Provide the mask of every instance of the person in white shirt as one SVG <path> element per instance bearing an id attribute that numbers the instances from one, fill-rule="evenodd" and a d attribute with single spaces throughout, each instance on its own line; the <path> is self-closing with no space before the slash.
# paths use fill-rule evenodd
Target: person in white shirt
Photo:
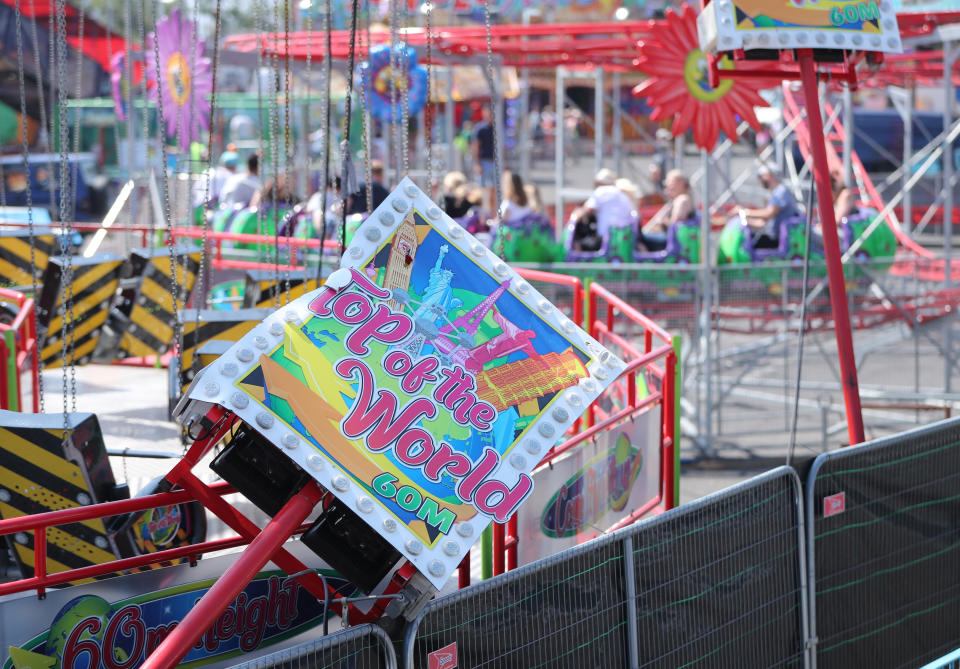
<path id="1" fill-rule="evenodd" d="M 239 155 L 234 151 L 229 149 L 221 155 L 217 165 L 203 171 L 193 183 L 193 202 L 195 206 L 214 204 L 219 202 L 224 187 L 229 179 L 235 174 L 239 161 Z"/>
<path id="2" fill-rule="evenodd" d="M 258 175 L 259 161 L 257 153 L 252 153 L 247 159 L 247 173 L 234 173 L 224 185 L 220 197 L 221 204 L 229 206 L 241 205 L 245 207 L 249 205 L 255 193 L 261 188 L 262 184 Z"/>
<path id="3" fill-rule="evenodd" d="M 210 188 L 210 198 L 219 201 L 227 181 L 234 175 L 239 164 L 239 156 L 234 150 L 226 150 L 220 157 L 218 166 L 215 168 Z"/>
<path id="4" fill-rule="evenodd" d="M 616 227 L 626 227 L 632 225 L 634 207 L 627 195 L 615 185 L 617 176 L 609 169 L 603 168 L 596 174 L 594 182 L 595 189 L 590 197 L 573 214 L 573 219 L 578 220 L 591 214 L 596 215 L 597 225 L 597 235 L 604 240 L 609 234 L 610 229 Z"/>

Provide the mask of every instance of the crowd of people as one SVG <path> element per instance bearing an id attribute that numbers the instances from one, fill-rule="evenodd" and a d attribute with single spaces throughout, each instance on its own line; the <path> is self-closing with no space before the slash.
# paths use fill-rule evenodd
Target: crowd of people
<path id="1" fill-rule="evenodd" d="M 595 174 L 591 195 L 573 211 L 570 220 L 575 228 L 575 251 L 597 251 L 615 228 L 630 228 L 638 252 L 663 251 L 666 247 L 670 225 L 694 219 L 698 213 L 687 175 L 663 161 L 652 160 L 648 167 L 645 189 L 604 167 Z M 279 206 L 289 208 L 297 204 L 312 220 L 315 236 L 332 236 L 342 215 L 364 214 L 377 208 L 389 195 L 382 161 L 371 160 L 369 193 L 364 177 L 349 194 L 343 194 L 339 175 L 331 177 L 325 188 L 318 188 L 303 202 L 297 194 L 292 179 L 285 173 L 261 180 L 259 155 L 253 152 L 244 160 L 229 146 L 202 182 L 200 200 L 231 208 Z M 519 174 L 506 169 L 499 175 L 501 202 L 495 202 L 496 167 L 493 131 L 489 111 L 485 109 L 473 131 L 474 181 L 458 170 L 445 174 L 440 185 L 440 205 L 450 217 L 464 221 L 471 233 L 490 234 L 496 224 L 515 226 L 534 216 L 550 225 L 536 184 L 525 183 Z M 768 195 L 763 207 L 740 209 L 741 220 L 750 228 L 753 248 L 778 248 L 783 223 L 801 216 L 802 209 L 776 169 L 762 163 L 756 176 Z M 857 196 L 837 172 L 831 175 L 837 224 L 857 210 Z M 643 221 L 637 211 L 652 212 L 654 206 L 659 207 Z M 822 232 L 816 223 L 813 233 L 819 238 Z"/>

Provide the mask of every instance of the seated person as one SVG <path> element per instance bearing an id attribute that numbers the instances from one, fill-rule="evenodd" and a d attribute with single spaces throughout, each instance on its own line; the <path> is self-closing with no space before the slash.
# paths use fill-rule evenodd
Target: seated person
<path id="1" fill-rule="evenodd" d="M 748 208 L 739 210 L 753 232 L 753 245 L 755 249 L 774 248 L 779 247 L 779 233 L 781 223 L 789 219 L 800 215 L 800 210 L 793 195 L 785 184 L 780 182 L 779 176 L 770 166 L 762 165 L 758 170 L 758 177 L 762 185 L 770 192 L 766 206 L 762 208 Z"/>
<path id="2" fill-rule="evenodd" d="M 586 202 L 573 212 L 571 219 L 577 222 L 577 230 L 581 232 L 581 225 L 586 226 L 585 233 L 588 229 L 591 233 L 586 237 L 578 250 L 587 251 L 599 250 L 603 239 L 608 238 L 611 228 L 630 226 L 634 220 L 632 204 L 629 197 L 615 185 L 616 176 L 611 170 L 604 168 L 597 173 L 594 180 L 595 190 Z M 600 243 L 586 241 L 594 235 Z M 596 248 L 587 248 L 584 244 L 592 246 L 596 243 Z M 591 224 L 592 219 L 596 224 Z"/>
<path id="3" fill-rule="evenodd" d="M 686 176 L 679 169 L 673 169 L 667 174 L 664 192 L 670 199 L 641 229 L 639 233 L 639 242 L 648 251 L 660 251 L 665 249 L 667 244 L 667 231 L 671 224 L 688 220 L 694 216 L 694 207 L 693 200 L 690 194 L 690 184 Z"/>
<path id="4" fill-rule="evenodd" d="M 839 226 L 844 218 L 854 215 L 858 212 L 857 197 L 853 189 L 849 188 L 844 182 L 841 174 L 834 170 L 831 174 L 831 184 L 836 222 Z"/>
<path id="5" fill-rule="evenodd" d="M 371 160 L 371 180 L 372 210 L 375 210 L 388 196 L 389 192 L 383 184 L 384 170 L 383 162 L 379 160 Z M 350 194 L 348 199 L 349 203 L 347 215 L 367 213 L 367 195 L 365 182 L 361 182 L 355 192 Z"/>
<path id="6" fill-rule="evenodd" d="M 462 172 L 455 171 L 447 174 L 443 180 L 443 209 L 451 218 L 462 218 L 468 214 L 473 205 L 468 199 L 467 178 Z"/>
<path id="7" fill-rule="evenodd" d="M 857 198 L 853 190 L 846 186 L 841 175 L 838 171 L 832 171 L 830 176 L 835 218 L 835 222 L 838 228 L 842 225 L 844 218 L 854 215 L 858 212 Z M 817 220 L 812 229 L 811 247 L 819 252 L 823 252 L 823 233 L 821 221 Z"/>
<path id="8" fill-rule="evenodd" d="M 514 173 L 509 170 L 505 170 L 502 177 L 501 188 L 504 199 L 500 207 L 500 219 L 502 223 L 513 223 L 521 220 L 531 215 L 533 211 L 529 206 L 523 181 L 519 174 Z"/>
<path id="9" fill-rule="evenodd" d="M 235 173 L 226 180 L 220 196 L 220 202 L 228 206 L 248 206 L 257 192 L 261 188 L 262 184 L 258 176 L 259 160 L 257 153 L 251 153 L 246 160 L 247 169 L 246 173 Z"/>
<path id="10" fill-rule="evenodd" d="M 640 205 L 643 206 L 663 205 L 666 201 L 664 181 L 664 177 L 661 165 L 656 162 L 651 162 L 648 166 L 648 171 L 647 178 L 651 185 L 651 189 L 640 198 Z"/>
<path id="11" fill-rule="evenodd" d="M 264 208 L 276 205 L 281 208 L 293 203 L 298 202 L 299 198 L 294 194 L 288 184 L 290 181 L 286 174 L 280 174 L 275 177 L 268 178 L 259 191 L 256 191 L 251 198 L 250 206 Z"/>
<path id="12" fill-rule="evenodd" d="M 542 201 L 538 187 L 534 184 L 529 183 L 524 185 L 524 189 L 527 199 L 527 204 L 533 212 L 540 214 L 544 213 Z"/>

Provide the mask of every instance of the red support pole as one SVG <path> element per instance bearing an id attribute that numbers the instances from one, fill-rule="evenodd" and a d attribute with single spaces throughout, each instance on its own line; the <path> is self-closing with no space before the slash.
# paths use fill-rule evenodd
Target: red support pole
<path id="1" fill-rule="evenodd" d="M 213 585 L 146 660 L 142 667 L 146 669 L 173 669 L 270 559 L 273 555 L 309 515 L 323 494 L 316 482 L 311 482 L 288 502 L 257 536 L 240 556 Z"/>
<path id="2" fill-rule="evenodd" d="M 34 576 L 44 580 L 47 576 L 47 527 L 37 529 L 34 533 L 34 553 L 35 561 Z M 44 599 L 46 595 L 46 588 L 41 584 L 37 589 L 38 599 Z"/>
<path id="3" fill-rule="evenodd" d="M 819 99 L 817 70 L 812 50 L 799 50 L 801 77 L 804 90 L 817 195 L 828 275 L 830 297 L 834 319 L 850 444 L 856 444 L 864 441 L 864 431 L 850 322 L 838 235 L 832 200 L 832 194 Z"/>
<path id="4" fill-rule="evenodd" d="M 470 551 L 468 550 L 458 567 L 458 589 L 462 589 L 468 587 L 470 584 L 471 577 L 470 570 Z"/>
<path id="5" fill-rule="evenodd" d="M 505 564 L 505 528 L 503 524 L 499 523 L 493 523 L 493 528 L 492 532 L 493 538 L 493 576 L 502 575 L 506 571 Z"/>
<path id="6" fill-rule="evenodd" d="M 676 409 L 675 376 L 676 357 L 675 353 L 669 353 L 664 366 L 663 389 L 661 403 L 661 419 L 663 423 L 663 428 L 661 432 L 661 463 L 662 497 L 665 510 L 673 508 L 676 494 L 675 483 L 675 413 Z"/>

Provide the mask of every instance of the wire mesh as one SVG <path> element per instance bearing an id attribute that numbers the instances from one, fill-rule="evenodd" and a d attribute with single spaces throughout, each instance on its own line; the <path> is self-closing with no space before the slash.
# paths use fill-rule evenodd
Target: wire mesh
<path id="1" fill-rule="evenodd" d="M 960 583 L 956 578 L 960 562 L 960 420 L 954 419 L 861 446 L 820 456 L 814 463 L 807 485 L 807 510 L 816 631 L 818 629 L 817 662 L 819 667 L 883 666 L 888 667 L 917 666 L 960 646 Z"/>
<path id="2" fill-rule="evenodd" d="M 395 669 L 397 665 L 395 654 L 389 638 L 382 628 L 372 625 L 360 625 L 319 639 L 281 650 L 235 666 L 244 669 L 296 669 L 309 667 L 311 669 Z"/>
<path id="3" fill-rule="evenodd" d="M 430 654 L 456 643 L 458 667 L 569 667 L 573 669 L 599 666 L 615 668 L 627 666 L 628 649 L 625 585 L 622 543 L 611 538 L 598 540 L 431 602 L 407 632 L 407 658 L 409 667 L 428 667 Z"/>
<path id="4" fill-rule="evenodd" d="M 707 434 L 715 454 L 733 454 L 747 450 L 753 457 L 782 458 L 781 435 L 790 428 L 796 379 L 800 304 L 802 289 L 801 268 L 789 262 L 766 262 L 759 266 L 723 265 L 714 270 L 713 293 L 708 325 L 709 349 L 703 337 L 686 340 L 691 346 L 684 356 L 685 398 L 694 404 L 700 435 Z M 954 391 L 960 375 L 955 348 L 959 333 L 953 306 L 960 295 L 944 281 L 943 264 L 903 255 L 895 259 L 855 259 L 845 266 L 847 293 L 866 431 L 870 438 L 892 433 L 951 413 L 960 398 Z M 816 454 L 846 443 L 844 406 L 825 268 L 821 260 L 811 264 L 798 422 L 798 454 Z M 708 420 L 712 421 L 710 433 L 705 430 Z"/>
<path id="5" fill-rule="evenodd" d="M 633 531 L 639 652 L 639 667 L 739 666 L 760 667 L 795 665 L 803 660 L 803 618 L 805 614 L 801 581 L 801 555 L 799 519 L 799 484 L 793 470 L 783 467 L 637 526 Z"/>

